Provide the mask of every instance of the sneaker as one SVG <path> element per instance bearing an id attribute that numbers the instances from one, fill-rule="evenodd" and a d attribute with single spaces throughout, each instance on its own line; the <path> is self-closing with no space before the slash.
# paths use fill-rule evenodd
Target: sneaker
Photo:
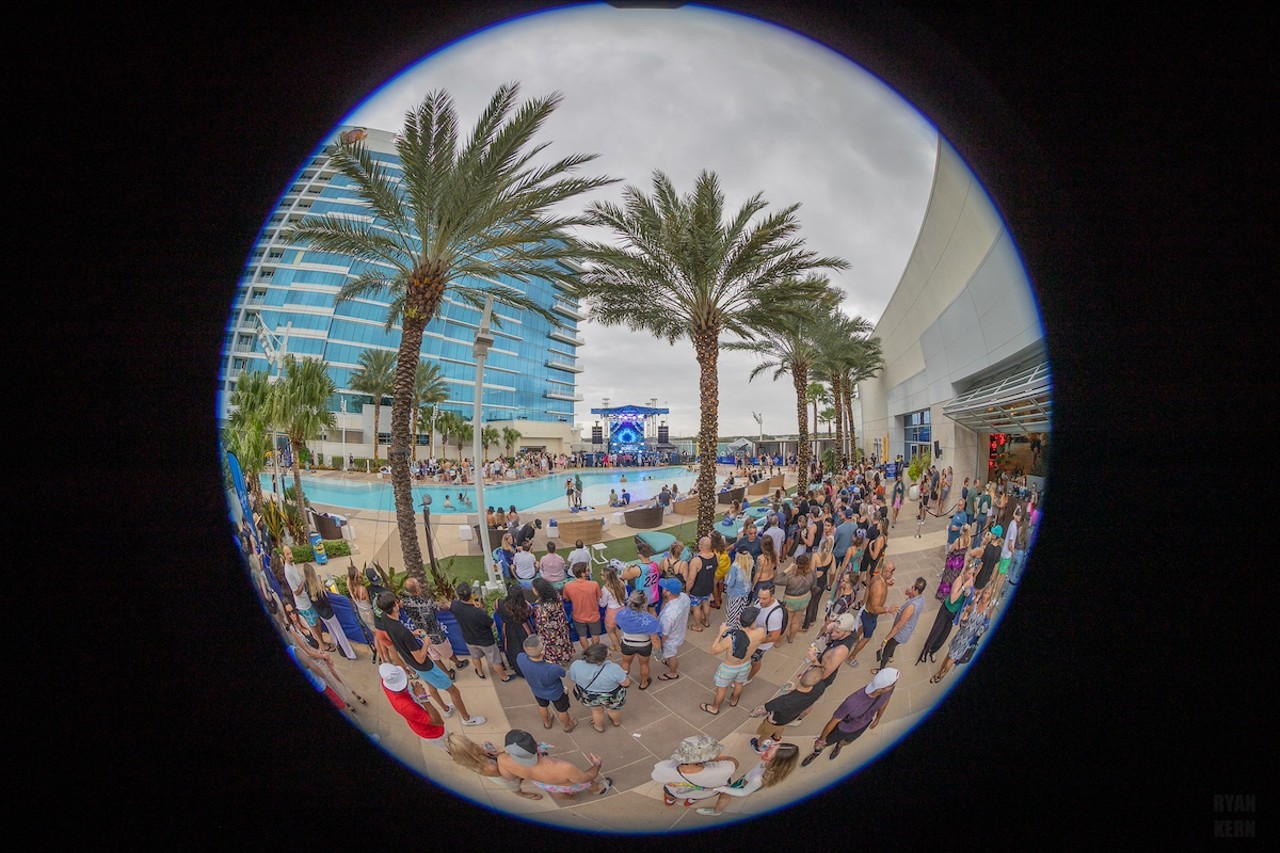
<path id="1" fill-rule="evenodd" d="M 445 708 L 443 712 L 443 717 L 448 718 L 452 717 L 456 710 L 454 706 L 450 705 Z"/>
<path id="2" fill-rule="evenodd" d="M 463 720 L 462 723 L 465 726 L 476 726 L 484 724 L 487 720 L 485 716 L 474 715 L 468 719 Z"/>
<path id="3" fill-rule="evenodd" d="M 758 737 L 752 737 L 749 742 L 751 749 L 758 754 L 763 754 L 764 750 L 760 747 Z"/>
<path id="4" fill-rule="evenodd" d="M 791 726 L 797 726 L 801 725 L 805 720 L 798 718 L 791 721 L 786 725 Z"/>
<path id="5" fill-rule="evenodd" d="M 849 661 L 849 668 L 857 668 L 859 664 L 858 660 L 854 659 L 854 660 Z"/>
<path id="6" fill-rule="evenodd" d="M 820 751 L 816 752 L 812 752 L 801 761 L 801 766 L 806 767 L 810 765 L 817 757 L 820 753 Z"/>

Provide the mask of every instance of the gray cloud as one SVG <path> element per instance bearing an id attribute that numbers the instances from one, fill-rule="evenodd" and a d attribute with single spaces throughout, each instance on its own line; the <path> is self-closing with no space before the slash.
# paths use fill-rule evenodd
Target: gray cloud
<path id="1" fill-rule="evenodd" d="M 829 276 L 846 294 L 845 311 L 875 320 L 888 302 L 913 246 L 931 185 L 937 131 L 901 98 L 860 67 L 803 36 L 744 17 L 705 9 L 627 10 L 598 6 L 560 9 L 495 27 L 447 48 L 407 70 L 357 108 L 347 122 L 394 130 L 428 91 L 443 88 L 452 94 L 464 125 L 469 125 L 500 82 L 519 80 L 523 98 L 561 91 L 565 98 L 539 135 L 551 158 L 572 152 L 600 154 L 583 172 L 616 176 L 623 181 L 576 202 L 620 198 L 623 184 L 649 189 L 653 169 L 664 170 L 683 191 L 704 167 L 719 174 L 730 211 L 760 191 L 773 209 L 800 202 L 798 217 L 809 249 L 848 260 L 851 269 Z M 669 406 L 673 436 L 694 435 L 698 426 L 698 368 L 688 344 L 669 345 L 642 334 L 586 322 L 582 326 L 579 423 L 591 424 L 590 410 L 608 396 L 612 404 L 657 402 Z M 766 433 L 796 431 L 794 395 L 788 378 L 773 384 L 766 375 L 747 383 L 753 360 L 741 354 L 722 352 L 720 363 L 720 434 L 754 436 L 759 430 L 750 413 L 763 410 Z"/>

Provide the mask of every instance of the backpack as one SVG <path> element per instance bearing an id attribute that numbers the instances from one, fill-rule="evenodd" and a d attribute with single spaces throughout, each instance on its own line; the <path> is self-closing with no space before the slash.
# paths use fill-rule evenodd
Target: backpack
<path id="1" fill-rule="evenodd" d="M 775 602 L 775 609 L 780 609 L 782 616 L 780 631 L 780 638 L 785 637 L 789 618 L 788 608 L 780 602 Z M 769 631 L 769 619 L 772 614 L 773 610 L 768 611 L 764 621 L 764 626 L 767 634 Z"/>

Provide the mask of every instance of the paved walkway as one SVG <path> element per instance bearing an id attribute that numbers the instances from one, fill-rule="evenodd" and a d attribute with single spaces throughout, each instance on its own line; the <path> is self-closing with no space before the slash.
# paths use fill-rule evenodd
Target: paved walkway
<path id="1" fill-rule="evenodd" d="M 668 758 L 683 737 L 700 733 L 718 738 L 744 771 L 758 760 L 748 744 L 759 720 L 748 718 L 749 709 L 766 701 L 799 670 L 812 631 L 767 652 L 758 676 L 746 687 L 738 707 L 723 706 L 718 717 L 700 711 L 699 704 L 714 698 L 713 675 L 718 662 L 707 651 L 716 633 L 690 631 L 680 654 L 680 679 L 657 681 L 664 667 L 654 664 L 652 685 L 644 691 L 631 687 L 622 713 L 623 725 L 598 734 L 590 725 L 590 713 L 575 701 L 569 711 L 580 723 L 572 733 L 543 729 L 531 693 L 521 678 L 506 684 L 479 679 L 471 667 L 458 671 L 456 682 L 470 711 L 488 717 L 485 725 L 463 729 L 457 717 L 445 721 L 447 731 L 462 730 L 475 741 L 491 740 L 500 745 L 509 728 L 524 728 L 554 747 L 552 753 L 585 767 L 590 751 L 604 758 L 603 773 L 614 780 L 615 789 L 604 795 L 581 794 L 576 803 L 562 804 L 545 795 L 541 801 L 524 800 L 480 777 L 456 767 L 443 751 L 423 745 L 385 701 L 368 646 L 355 644 L 358 660 L 334 659 L 344 679 L 369 700 L 351 720 L 408 765 L 437 782 L 485 806 L 566 827 L 583 830 L 662 832 L 669 829 L 692 829 L 768 811 L 830 785 L 867 762 L 917 724 L 965 670 L 963 666 L 937 686 L 927 681 L 938 665 L 914 664 L 940 604 L 934 596 L 945 550 L 947 519 L 929 517 L 917 535 L 913 504 L 906 505 L 890 537 L 886 556 L 896 564 L 896 584 L 889 590 L 888 605 L 901 604 L 905 589 L 919 576 L 926 578 L 925 608 L 912 639 L 896 651 L 894 663 L 903 673 L 883 722 L 828 761 L 829 749 L 807 769 L 798 767 L 783 784 L 731 803 L 721 817 L 702 816 L 680 804 L 664 807 L 660 786 L 648 778 L 655 762 Z M 802 725 L 788 727 L 786 738 L 807 754 L 815 737 L 845 697 L 867 684 L 884 627 L 862 651 L 858 669 L 845 667 Z M 383 566 L 402 564 L 394 521 L 390 514 L 333 508 L 349 518 L 354 538 L 356 566 L 376 560 Z M 458 537 L 457 527 L 466 517 L 432 515 L 437 554 L 478 553 L 478 548 Z M 631 538 L 635 530 L 610 524 L 607 538 Z M 545 550 L 545 519 L 569 512 L 546 512 L 535 551 Z M 334 571 L 346 569 L 346 557 L 331 562 Z M 723 619 L 723 610 L 712 610 L 713 626 Z M 672 525 L 690 521 L 690 517 L 670 516 Z M 419 522 L 419 543 L 427 553 Z M 794 486 L 794 475 L 787 474 L 788 487 Z"/>

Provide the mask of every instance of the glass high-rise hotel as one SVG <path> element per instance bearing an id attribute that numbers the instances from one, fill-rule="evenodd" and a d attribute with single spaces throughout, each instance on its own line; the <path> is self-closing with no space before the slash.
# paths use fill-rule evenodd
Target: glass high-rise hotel
<path id="1" fill-rule="evenodd" d="M 338 429 L 307 446 L 327 457 L 342 452 L 371 457 L 374 437 L 372 407 L 350 388 L 350 376 L 359 369 L 361 352 L 370 349 L 398 350 L 399 326 L 385 329 L 391 294 L 336 303 L 336 295 L 353 273 L 352 259 L 286 242 L 285 229 L 308 215 L 332 213 L 369 218 L 350 182 L 331 165 L 332 143 L 321 149 L 295 178 L 266 223 L 246 265 L 227 330 L 220 376 L 220 419 L 225 420 L 228 401 L 238 375 L 245 370 L 271 371 L 270 350 L 279 348 L 300 358 L 313 357 L 326 361 L 339 392 L 330 403 L 338 418 Z M 567 448 L 573 437 L 576 376 L 579 372 L 577 323 L 585 318 L 575 301 L 550 281 L 533 279 L 527 282 L 503 279 L 500 283 L 519 289 L 560 318 L 560 328 L 533 313 L 495 304 L 492 330 L 495 342 L 486 359 L 482 401 L 484 425 L 513 425 L 522 435 L 521 447 L 542 447 L 553 453 Z M 425 328 L 422 359 L 438 364 L 450 397 L 438 410 L 455 412 L 469 421 L 473 415 L 475 370 L 472 347 L 481 312 L 446 295 L 437 315 Z M 394 172 L 400 167 L 393 132 L 345 127 L 337 133 L 359 134 L 372 156 Z M 380 444 L 389 444 L 390 410 L 385 405 L 379 420 Z"/>

